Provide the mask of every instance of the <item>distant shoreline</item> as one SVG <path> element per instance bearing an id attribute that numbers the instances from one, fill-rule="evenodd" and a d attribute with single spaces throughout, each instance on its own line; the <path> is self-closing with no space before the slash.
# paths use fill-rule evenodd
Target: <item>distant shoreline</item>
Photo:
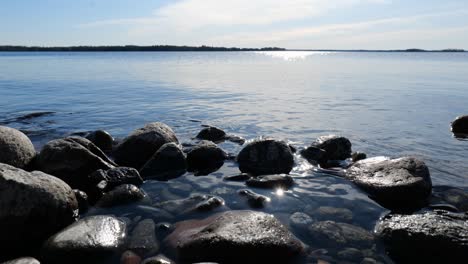
<path id="1" fill-rule="evenodd" d="M 58 47 L 25 46 L 4 45 L 0 45 L 0 52 L 211 52 L 215 51 L 230 52 L 257 51 L 304 51 L 327 52 L 467 52 L 462 49 L 450 49 L 434 50 L 414 49 L 416 48 L 399 50 L 367 50 L 363 49 L 351 50 L 327 49 L 288 49 L 276 47 L 252 48 L 221 47 L 201 46 L 180 46 L 166 45 L 144 46 L 129 45 L 123 46 L 80 46 Z"/>

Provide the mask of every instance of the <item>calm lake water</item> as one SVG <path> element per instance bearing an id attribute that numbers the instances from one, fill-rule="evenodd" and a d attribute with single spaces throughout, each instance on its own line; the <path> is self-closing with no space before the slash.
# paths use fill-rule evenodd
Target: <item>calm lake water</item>
<path id="1" fill-rule="evenodd" d="M 353 142 L 353 150 L 365 152 L 370 156 L 383 156 L 398 157 L 405 155 L 417 156 L 426 162 L 430 169 L 434 185 L 468 187 L 468 142 L 455 139 L 450 132 L 450 123 L 457 115 L 468 114 L 468 53 L 375 53 L 333 52 L 285 52 L 129 53 L 0 53 L 0 122 L 25 131 L 31 138 L 38 149 L 49 140 L 69 135 L 76 132 L 104 129 L 119 139 L 148 122 L 161 121 L 173 127 L 181 142 L 190 142 L 204 124 L 216 125 L 231 133 L 250 139 L 260 136 L 269 136 L 288 140 L 301 149 L 322 135 L 335 134 L 346 136 Z M 354 212 L 352 223 L 371 230 L 379 216 L 385 211 L 347 181 L 319 172 L 298 158 L 298 164 L 292 174 L 297 177 L 296 187 L 281 195 L 268 191 L 256 190 L 273 198 L 270 205 L 261 210 L 273 213 L 284 221 L 293 212 L 303 210 L 312 203 L 347 208 Z M 231 209 L 247 208 L 242 198 L 232 192 L 244 187 L 243 183 L 226 183 L 221 180 L 223 175 L 238 173 L 236 165 L 228 162 L 218 172 L 206 177 L 198 177 L 188 174 L 170 183 L 146 183 L 144 188 L 154 200 L 160 199 L 159 192 L 174 189 L 167 197 L 182 198 L 193 192 L 211 193 L 222 196 Z M 35 111 L 54 111 L 54 114 L 20 122 L 14 121 L 15 117 Z M 220 145 L 229 152 L 237 153 L 242 147 L 228 142 Z"/>

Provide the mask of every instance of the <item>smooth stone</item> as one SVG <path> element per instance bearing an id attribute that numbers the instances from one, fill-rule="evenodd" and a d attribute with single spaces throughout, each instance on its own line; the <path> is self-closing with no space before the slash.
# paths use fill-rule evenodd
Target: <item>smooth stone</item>
<path id="1" fill-rule="evenodd" d="M 467 135 L 468 133 L 468 115 L 463 115 L 465 116 L 460 116 L 455 119 L 451 124 L 451 129 L 452 133 L 457 134 Z"/>
<path id="2" fill-rule="evenodd" d="M 154 206 L 167 212 L 174 215 L 181 215 L 199 211 L 209 211 L 220 207 L 224 205 L 224 200 L 218 196 L 197 194 L 184 199 L 172 200 L 167 201 L 160 203 L 155 204 Z"/>
<path id="3" fill-rule="evenodd" d="M 266 203 L 270 202 L 271 200 L 269 197 L 259 194 L 247 189 L 243 189 L 238 191 L 238 194 L 247 198 L 247 201 L 251 207 L 256 208 L 260 208 L 264 207 Z"/>
<path id="4" fill-rule="evenodd" d="M 304 251 L 304 245 L 291 234 L 274 216 L 260 212 L 250 211 L 229 211 L 217 214 L 202 220 L 190 220 L 179 222 L 175 224 L 175 229 L 164 241 L 166 245 L 177 257 L 180 262 L 192 262 L 214 261 L 222 263 L 249 263 L 258 261 L 280 263 L 291 262 L 296 257 L 300 256 Z"/>
<path id="5" fill-rule="evenodd" d="M 313 214 L 314 218 L 321 221 L 326 220 L 331 220 L 339 222 L 345 222 L 350 223 L 353 219 L 353 214 L 351 210 L 344 208 L 340 208 L 328 206 L 321 206 L 315 210 Z"/>
<path id="6" fill-rule="evenodd" d="M 228 181 L 245 181 L 253 177 L 253 176 L 247 173 L 241 173 L 241 174 L 226 176 L 223 179 L 223 180 Z"/>
<path id="7" fill-rule="evenodd" d="M 407 263 L 457 263 L 461 260 L 468 259 L 468 215 L 448 212 L 439 210 L 439 211 L 426 212 L 410 215 L 391 214 L 384 217 L 379 221 L 375 229 L 377 234 L 383 241 L 389 254 L 396 262 Z"/>
<path id="8" fill-rule="evenodd" d="M 39 171 L 27 172 L 9 165 L 0 163 L 0 248 L 5 254 L 15 252 L 20 249 L 26 251 L 31 247 L 41 246 L 39 245 L 51 235 L 75 221 L 78 215 L 78 203 L 74 193 L 70 187 L 64 182 L 57 178 Z"/>
<path id="9" fill-rule="evenodd" d="M 102 169 L 106 170 L 114 168 L 115 164 L 106 157 L 105 154 L 90 141 L 84 138 L 76 137 L 67 137 L 69 138 L 53 140 L 47 143 L 42 149 L 40 153 L 37 157 L 37 165 L 40 170 L 60 178 L 72 187 L 79 189 L 84 189 L 89 184 L 88 175 L 97 170 Z"/>
<path id="10" fill-rule="evenodd" d="M 140 221 L 132 231 L 129 239 L 127 248 L 135 253 L 139 256 L 145 258 L 143 257 L 153 256 L 158 253 L 159 249 L 159 243 L 156 237 L 156 232 L 155 228 L 156 228 L 155 222 L 151 219 L 146 219 L 141 221 Z"/>
<path id="11" fill-rule="evenodd" d="M 282 188 L 287 189 L 293 186 L 294 182 L 293 178 L 291 176 L 282 174 L 280 175 L 267 175 L 255 177 L 250 179 L 246 181 L 246 184 L 251 187 L 264 188 L 268 188 L 272 189 L 277 188 Z"/>
<path id="12" fill-rule="evenodd" d="M 140 171 L 141 176 L 146 179 L 152 179 L 164 181 L 182 176 L 186 172 L 187 168 L 187 163 L 185 155 L 181 148 L 176 144 L 171 142 L 163 145 L 161 147 L 145 164 Z"/>
<path id="13" fill-rule="evenodd" d="M 221 167 L 224 163 L 227 157 L 227 153 L 212 142 L 203 140 L 197 145 L 190 150 L 187 154 L 187 163 L 189 171 L 202 172 L 211 172 L 215 171 Z"/>
<path id="14" fill-rule="evenodd" d="M 140 256 L 139 256 L 133 252 L 129 250 L 126 250 L 122 255 L 120 259 L 120 264 L 140 264 L 142 260 Z"/>
<path id="15" fill-rule="evenodd" d="M 224 131 L 216 127 L 215 127 L 210 126 L 203 129 L 197 134 L 196 138 L 204 140 L 214 141 L 213 142 L 221 141 L 225 138 L 226 134 Z"/>
<path id="16" fill-rule="evenodd" d="M 145 259 L 141 264 L 175 264 L 175 262 L 174 262 L 163 255 L 157 255 L 157 256 Z"/>
<path id="17" fill-rule="evenodd" d="M 307 230 L 308 226 L 309 226 L 316 221 L 315 220 L 307 214 L 300 212 L 294 212 L 289 218 L 289 224 L 291 227 L 291 228 L 301 231 Z"/>
<path id="18" fill-rule="evenodd" d="M 140 169 L 162 145 L 172 142 L 178 144 L 178 140 L 174 132 L 170 127 L 163 123 L 157 122 L 147 124 L 143 127 L 135 130 L 119 144 L 114 152 L 114 156 L 116 161 L 119 165 L 131 167 L 138 169 Z"/>
<path id="19" fill-rule="evenodd" d="M 86 138 L 92 142 L 103 151 L 108 153 L 112 151 L 113 146 L 114 142 L 114 139 L 107 131 L 103 130 L 96 130 L 87 135 Z"/>
<path id="20" fill-rule="evenodd" d="M 354 152 L 353 154 L 352 152 L 351 158 L 353 162 L 355 162 L 366 159 L 367 157 L 368 156 L 364 153 L 360 152 Z"/>
<path id="21" fill-rule="evenodd" d="M 106 181 L 106 187 L 105 191 L 109 191 L 120 185 L 125 184 L 131 184 L 137 186 L 143 185 L 143 180 L 139 173 L 136 169 L 128 167 L 117 167 L 109 170 L 98 170 L 89 175 L 90 180 L 94 185 L 102 181 Z"/>
<path id="22" fill-rule="evenodd" d="M 334 135 L 329 135 L 327 136 L 322 136 L 318 138 L 316 142 L 311 145 L 317 148 L 322 149 L 326 152 L 325 159 L 328 160 L 344 160 L 351 157 L 352 150 L 352 146 L 351 142 L 347 138 Z"/>
<path id="23" fill-rule="evenodd" d="M 2 263 L 3 264 L 40 264 L 40 263 L 37 259 L 30 257 L 21 257 L 23 258 L 19 258 L 7 261 Z"/>
<path id="24" fill-rule="evenodd" d="M 10 127 L 0 126 L 0 163 L 8 164 L 15 167 L 24 169 L 28 166 L 36 155 L 35 149 L 31 141 L 25 134 L 20 131 Z"/>
<path id="25" fill-rule="evenodd" d="M 97 206 L 100 207 L 111 207 L 123 205 L 140 201 L 146 197 L 146 195 L 141 189 L 134 185 L 129 184 L 125 184 L 117 187 L 111 191 L 107 193 L 98 201 Z"/>
<path id="26" fill-rule="evenodd" d="M 403 158 L 388 160 L 378 160 L 368 159 L 357 162 L 348 169 L 345 176 L 362 189 L 368 193 L 370 197 L 384 207 L 391 210 L 404 212 L 413 211 L 427 205 L 432 188 L 432 184 L 428 167 L 420 160 L 410 157 L 403 157 Z"/>
<path id="27" fill-rule="evenodd" d="M 125 243 L 126 231 L 126 227 L 125 223 L 112 216 L 89 216 L 67 227 L 46 241 L 43 247 L 42 254 L 43 258 L 46 263 L 102 263 L 118 255 Z"/>
<path id="28" fill-rule="evenodd" d="M 327 154 L 325 150 L 319 148 L 314 146 L 310 146 L 300 151 L 301 156 L 311 163 L 315 164 L 319 164 L 324 163 L 327 161 Z"/>
<path id="29" fill-rule="evenodd" d="M 287 174 L 292 170 L 294 163 L 294 157 L 287 143 L 272 139 L 264 139 L 260 138 L 249 143 L 241 150 L 237 157 L 237 161 L 239 164 L 239 169 L 244 173 L 251 173 L 255 175 L 278 174 Z"/>
<path id="30" fill-rule="evenodd" d="M 309 238 L 313 246 L 320 248 L 324 247 L 327 248 L 339 248 L 352 246 L 360 249 L 371 248 L 374 244 L 374 236 L 368 231 L 360 227 L 345 223 L 341 223 L 332 221 L 322 221 L 311 224 L 308 228 Z"/>
<path id="31" fill-rule="evenodd" d="M 78 203 L 79 209 L 79 213 L 82 214 L 86 212 L 88 210 L 89 206 L 88 199 L 88 195 L 84 192 L 80 190 L 76 189 L 73 190 L 75 196 Z"/>

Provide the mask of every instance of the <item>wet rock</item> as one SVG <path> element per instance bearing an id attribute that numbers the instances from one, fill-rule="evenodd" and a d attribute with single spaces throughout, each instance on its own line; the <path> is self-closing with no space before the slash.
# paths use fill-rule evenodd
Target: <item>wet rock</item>
<path id="1" fill-rule="evenodd" d="M 246 182 L 247 185 L 252 187 L 263 188 L 271 188 L 269 189 L 282 188 L 287 189 L 293 186 L 294 182 L 293 178 L 292 177 L 288 175 L 281 174 L 279 175 L 267 175 L 255 177 L 248 180 Z"/>
<path id="2" fill-rule="evenodd" d="M 157 256 L 145 259 L 142 263 L 143 264 L 174 264 L 176 263 L 166 257 L 162 255 L 159 255 Z"/>
<path id="3" fill-rule="evenodd" d="M 289 218 L 289 224 L 291 227 L 291 228 L 301 231 L 307 230 L 308 226 L 310 226 L 314 221 L 310 216 L 304 213 L 300 212 L 294 212 Z"/>
<path id="4" fill-rule="evenodd" d="M 322 149 L 326 152 L 326 160 L 343 160 L 351 157 L 352 149 L 351 142 L 347 138 L 334 135 L 330 135 L 328 136 L 323 136 L 318 138 L 316 142 L 311 145 L 317 148 Z"/>
<path id="5" fill-rule="evenodd" d="M 109 216 L 89 216 L 69 226 L 47 240 L 43 247 L 42 254 L 43 258 L 46 263 L 102 263 L 117 255 L 123 246 L 126 235 L 126 227 L 124 223 L 116 218 Z"/>
<path id="6" fill-rule="evenodd" d="M 203 140 L 196 146 L 191 149 L 187 154 L 187 163 L 189 171 L 205 172 L 211 172 L 215 171 L 221 167 L 224 163 L 224 161 L 227 157 L 227 153 L 212 142 Z"/>
<path id="7" fill-rule="evenodd" d="M 451 129 L 452 133 L 457 134 L 468 135 L 468 115 L 463 115 L 465 116 L 460 116 L 455 119 L 451 124 Z"/>
<path id="8" fill-rule="evenodd" d="M 459 214 L 441 211 L 427 212 L 410 215 L 406 215 L 390 214 L 380 220 L 376 227 L 376 233 L 383 241 L 389 254 L 395 261 L 403 263 L 455 263 L 468 258 L 468 215 L 464 214 Z M 437 252 L 437 254 L 428 254 L 428 252 Z"/>
<path id="9" fill-rule="evenodd" d="M 364 256 L 360 249 L 352 248 L 345 248 L 345 249 L 338 252 L 338 257 L 342 260 L 352 261 L 352 262 L 356 263 L 362 260 Z"/>
<path id="10" fill-rule="evenodd" d="M 223 213 L 217 214 L 202 220 L 190 220 L 176 223 L 174 231 L 165 239 L 165 243 L 175 254 L 181 262 L 190 262 L 213 261 L 224 263 L 241 263 L 250 262 L 254 259 L 264 262 L 284 263 L 293 261 L 294 258 L 299 256 L 304 250 L 303 244 L 292 235 L 274 216 L 260 212 L 248 211 L 229 211 Z"/>
<path id="11" fill-rule="evenodd" d="M 337 248 L 349 246 L 361 248 L 371 248 L 374 243 L 374 238 L 371 233 L 360 227 L 344 223 L 340 223 L 332 221 L 321 221 L 314 223 L 308 227 L 309 234 L 309 238 L 314 246 L 319 248 L 323 247 L 328 248 Z"/>
<path id="12" fill-rule="evenodd" d="M 355 162 L 366 159 L 367 157 L 368 156 L 364 153 L 360 152 L 354 152 L 351 157 L 353 162 Z"/>
<path id="13" fill-rule="evenodd" d="M 285 142 L 272 139 L 258 139 L 246 145 L 240 152 L 237 157 L 237 161 L 239 164 L 239 169 L 245 173 L 251 173 L 256 175 L 275 174 L 280 174 L 284 173 L 287 174 L 292 170 L 294 163 L 294 157 L 289 147 Z"/>
<path id="14" fill-rule="evenodd" d="M 79 208 L 79 212 L 80 214 L 84 213 L 88 210 L 89 206 L 88 199 L 88 195 L 84 192 L 80 190 L 76 189 L 73 190 L 75 196 L 78 203 Z"/>
<path id="15" fill-rule="evenodd" d="M 142 257 L 153 256 L 159 251 L 159 243 L 156 237 L 155 224 L 153 220 L 149 219 L 144 220 L 139 222 L 133 230 L 130 236 L 128 244 L 128 249 L 134 252 L 138 255 Z"/>
<path id="16" fill-rule="evenodd" d="M 75 221 L 78 213 L 78 203 L 72 190 L 67 184 L 57 178 L 38 171 L 29 172 L 16 168 L 12 166 L 0 163 L 0 246 L 3 252 L 15 251 L 21 249 L 28 250 L 28 247 L 33 247 L 37 246 L 54 233 Z"/>
<path id="17" fill-rule="evenodd" d="M 135 208 L 136 211 L 143 216 L 146 217 L 158 220 L 159 221 L 166 221 L 171 220 L 175 217 L 174 216 L 163 209 L 145 205 L 137 205 Z"/>
<path id="18" fill-rule="evenodd" d="M 88 183 L 87 178 L 89 174 L 97 170 L 102 169 L 107 170 L 113 168 L 115 164 L 107 158 L 103 152 L 87 139 L 76 137 L 69 137 L 64 139 L 53 140 L 47 143 L 37 157 L 37 165 L 40 170 L 60 178 L 74 188 L 83 189 Z"/>
<path id="19" fill-rule="evenodd" d="M 118 145 L 114 153 L 114 156 L 117 163 L 123 166 L 133 167 L 138 169 L 142 167 L 161 146 L 167 143 L 173 142 L 178 144 L 178 140 L 175 134 L 171 128 L 165 124 L 158 122 L 150 123 L 141 128 L 135 130 Z"/>
<path id="20" fill-rule="evenodd" d="M 431 193 L 432 185 L 429 170 L 423 162 L 414 158 L 408 157 L 389 160 L 378 160 L 368 159 L 357 162 L 347 170 L 346 177 L 351 180 L 362 189 L 368 193 L 371 198 L 386 208 L 396 211 L 411 211 L 425 206 Z"/>
<path id="21" fill-rule="evenodd" d="M 154 206 L 163 210 L 171 214 L 176 215 L 187 214 L 192 212 L 201 211 L 213 210 L 224 205 L 224 200 L 218 196 L 197 194 L 184 199 L 166 201 L 161 203 L 155 204 Z"/>
<path id="22" fill-rule="evenodd" d="M 253 177 L 250 174 L 246 173 L 240 173 L 242 174 L 233 175 L 224 177 L 223 179 L 227 181 L 245 181 Z"/>
<path id="23" fill-rule="evenodd" d="M 37 259 L 30 257 L 21 257 L 23 258 L 19 258 L 12 260 L 7 261 L 2 263 L 3 264 L 40 264 L 40 263 Z"/>
<path id="24" fill-rule="evenodd" d="M 370 258 L 365 257 L 367 258 L 365 258 L 359 263 L 362 264 L 375 264 L 379 263 L 374 259 Z"/>
<path id="25" fill-rule="evenodd" d="M 136 169 L 127 167 L 118 167 L 108 170 L 98 170 L 89 175 L 90 180 L 93 184 L 97 184 L 102 181 L 106 181 L 106 186 L 105 191 L 109 191 L 120 185 L 125 184 L 131 184 L 137 186 L 143 185 L 143 180 L 139 173 Z"/>
<path id="26" fill-rule="evenodd" d="M 151 157 L 141 169 L 140 172 L 141 176 L 147 179 L 152 179 L 165 181 L 171 179 L 176 178 L 182 175 L 186 172 L 187 168 L 187 163 L 185 155 L 178 145 L 174 143 L 166 143 Z"/>
<path id="27" fill-rule="evenodd" d="M 314 146 L 311 146 L 307 148 L 300 151 L 301 156 L 303 157 L 311 163 L 315 164 L 319 164 L 324 163 L 327 161 L 327 156 L 326 158 L 327 152 L 326 154 L 325 150 L 318 148 Z"/>
<path id="28" fill-rule="evenodd" d="M 8 127 L 0 126 L 0 163 L 8 164 L 15 167 L 20 168 L 26 168 L 31 162 L 35 156 L 36 152 L 32 143 L 30 139 L 24 134 L 18 130 Z"/>
<path id="29" fill-rule="evenodd" d="M 351 210 L 345 208 L 341 208 L 326 206 L 319 206 L 321 207 L 317 208 L 313 214 L 314 218 L 318 220 L 332 220 L 340 222 L 351 222 L 353 218 L 353 214 Z"/>
<path id="30" fill-rule="evenodd" d="M 86 136 L 86 139 L 90 140 L 92 142 L 103 151 L 107 153 L 111 152 L 113 147 L 114 139 L 107 131 L 102 130 L 98 130 L 92 132 Z"/>
<path id="31" fill-rule="evenodd" d="M 140 264 L 142 259 L 140 259 L 142 258 L 133 252 L 129 250 L 126 250 L 122 255 L 120 260 L 120 264 Z"/>
<path id="32" fill-rule="evenodd" d="M 244 144 L 246 140 L 242 137 L 237 135 L 234 135 L 230 134 L 225 136 L 225 140 L 227 140 L 237 144 L 242 145 Z"/>
<path id="33" fill-rule="evenodd" d="M 260 208 L 264 207 L 266 203 L 270 202 L 271 200 L 269 197 L 259 194 L 247 189 L 243 189 L 238 191 L 238 194 L 247 198 L 247 201 L 251 207 L 256 208 Z"/>
<path id="34" fill-rule="evenodd" d="M 97 204 L 98 207 L 112 207 L 132 203 L 137 202 L 141 200 L 146 196 L 144 192 L 135 185 L 128 184 L 124 184 L 117 187 L 111 191 L 107 193 L 101 198 Z"/>
<path id="35" fill-rule="evenodd" d="M 468 212 L 468 192 L 462 189 L 457 188 L 448 186 L 434 186 L 433 193 L 431 199 L 431 205 L 438 204 L 448 204 L 456 207 L 459 211 L 464 212 Z"/>
<path id="36" fill-rule="evenodd" d="M 211 127 L 211 126 L 203 129 L 197 134 L 196 138 L 204 140 L 207 140 L 215 142 L 221 141 L 225 138 L 226 134 L 224 131 L 216 127 Z"/>

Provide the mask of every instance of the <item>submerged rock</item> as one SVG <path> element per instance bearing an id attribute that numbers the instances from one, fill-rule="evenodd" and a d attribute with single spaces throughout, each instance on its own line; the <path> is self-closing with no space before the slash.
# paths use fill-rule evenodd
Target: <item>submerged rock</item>
<path id="1" fill-rule="evenodd" d="M 351 222 L 353 218 L 353 214 L 351 210 L 344 208 L 340 208 L 328 206 L 321 206 L 315 210 L 313 215 L 316 219 L 321 220 L 334 220 L 340 222 Z"/>
<path id="2" fill-rule="evenodd" d="M 186 173 L 187 167 L 187 163 L 185 155 L 181 149 L 177 144 L 173 143 L 166 143 L 151 157 L 141 169 L 140 172 L 141 176 L 147 179 L 152 179 L 164 181 L 171 179 L 176 178 Z"/>
<path id="3" fill-rule="evenodd" d="M 133 230 L 130 236 L 127 248 L 135 253 L 141 257 L 153 256 L 158 253 L 159 249 L 159 243 L 156 237 L 156 232 L 155 228 L 156 226 L 153 220 L 149 219 L 146 219 L 139 222 Z"/>
<path id="4" fill-rule="evenodd" d="M 3 264 L 40 264 L 40 263 L 37 259 L 30 257 L 21 257 L 23 258 L 19 258 L 12 260 L 7 261 L 2 263 Z"/>
<path id="5" fill-rule="evenodd" d="M 203 140 L 196 146 L 191 149 L 187 154 L 187 163 L 189 171 L 201 172 L 204 174 L 203 172 L 207 172 L 206 174 L 215 171 L 221 167 L 224 163 L 227 157 L 227 153 L 212 142 Z"/>
<path id="6" fill-rule="evenodd" d="M 251 207 L 255 208 L 259 208 L 264 207 L 266 203 L 270 202 L 271 200 L 269 197 L 259 194 L 247 189 L 243 189 L 238 191 L 238 194 L 246 197 L 247 199 L 247 201 Z"/>
<path id="7" fill-rule="evenodd" d="M 468 135 L 468 115 L 463 115 L 465 116 L 460 116 L 455 119 L 451 124 L 451 132 L 455 134 Z"/>
<path id="8" fill-rule="evenodd" d="M 180 222 L 175 224 L 175 230 L 164 240 L 169 249 L 173 251 L 179 260 L 183 262 L 191 262 L 214 261 L 224 263 L 248 263 L 262 261 L 262 262 L 287 263 L 293 262 L 295 257 L 298 257 L 304 250 L 303 244 L 292 235 L 274 216 L 260 212 L 248 211 L 230 211 L 217 214 L 202 220 L 191 220 Z"/>
<path id="9" fill-rule="evenodd" d="M 125 184 L 117 187 L 111 191 L 107 193 L 101 198 L 97 204 L 97 206 L 102 207 L 110 207 L 122 205 L 137 202 L 141 200 L 146 196 L 144 192 L 134 185 L 129 184 Z"/>
<path id="10" fill-rule="evenodd" d="M 347 170 L 346 177 L 351 180 L 362 189 L 368 193 L 371 198 L 386 208 L 396 211 L 410 211 L 421 208 L 427 204 L 432 189 L 432 185 L 429 170 L 423 162 L 414 158 L 408 157 L 389 160 L 376 160 L 368 159 L 357 162 Z"/>
<path id="11" fill-rule="evenodd" d="M 468 215 L 464 214 L 459 214 L 442 211 L 435 211 L 433 212 L 427 212 L 411 215 L 406 215 L 390 214 L 380 220 L 376 227 L 376 233 L 383 241 L 390 255 L 395 261 L 403 263 L 458 263 L 462 260 L 468 259 Z"/>
<path id="12" fill-rule="evenodd" d="M 113 146 L 114 142 L 114 139 L 107 131 L 103 130 L 98 130 L 92 132 L 86 136 L 86 139 L 90 140 L 92 142 L 103 151 L 108 153 L 112 151 Z"/>
<path id="13" fill-rule="evenodd" d="M 32 143 L 30 139 L 23 133 L 13 128 L 2 126 L 0 126 L 0 163 L 7 164 L 19 168 L 26 168 L 31 162 L 35 156 L 36 152 Z"/>
<path id="14" fill-rule="evenodd" d="M 119 167 L 108 170 L 98 170 L 89 175 L 90 180 L 93 184 L 97 184 L 102 181 L 106 181 L 106 186 L 105 191 L 109 191 L 120 185 L 125 184 L 131 184 L 137 186 L 143 185 L 143 180 L 137 170 L 133 168 L 125 167 Z"/>
<path id="15" fill-rule="evenodd" d="M 67 137 L 69 138 L 53 140 L 47 143 L 43 148 L 37 158 L 37 165 L 40 170 L 60 178 L 74 188 L 82 189 L 84 187 L 88 184 L 87 178 L 89 174 L 97 170 L 102 169 L 107 170 L 113 168 L 115 164 L 107 158 L 103 152 L 87 139 L 78 137 Z"/>
<path id="16" fill-rule="evenodd" d="M 114 153 L 114 156 L 117 163 L 123 166 L 133 167 L 138 169 L 142 167 L 161 146 L 167 143 L 173 142 L 178 144 L 178 140 L 175 134 L 171 128 L 165 124 L 158 122 L 146 124 L 144 127 L 135 130 L 118 145 Z"/>
<path id="17" fill-rule="evenodd" d="M 216 127 L 215 127 L 210 126 L 203 129 L 197 134 L 196 138 L 204 140 L 207 140 L 215 142 L 223 140 L 225 138 L 226 134 L 224 131 Z"/>
<path id="18" fill-rule="evenodd" d="M 240 152 L 237 157 L 237 161 L 239 164 L 239 169 L 245 173 L 251 173 L 256 175 L 275 174 L 280 174 L 284 173 L 287 174 L 292 170 L 294 163 L 294 157 L 289 146 L 285 142 L 272 139 L 258 139 L 246 145 Z"/>
<path id="19" fill-rule="evenodd" d="M 432 195 L 431 200 L 431 205 L 438 204 L 447 204 L 455 207 L 459 211 L 464 212 L 468 212 L 468 192 L 459 188 L 452 187 L 448 186 L 434 186 Z"/>
<path id="20" fill-rule="evenodd" d="M 304 213 L 300 212 L 294 212 L 289 218 L 289 225 L 292 226 L 290 227 L 299 231 L 303 231 L 307 230 L 308 226 L 310 226 L 315 220 L 310 216 Z"/>
<path id="21" fill-rule="evenodd" d="M 349 246 L 361 248 L 361 249 L 370 248 L 374 245 L 374 236 L 366 230 L 360 227 L 348 224 L 331 221 L 320 221 L 312 224 L 308 227 L 309 235 L 312 245 L 318 248 L 324 247 L 327 248 L 336 248 L 349 247 Z"/>
<path id="22" fill-rule="evenodd" d="M 241 173 L 241 174 L 226 176 L 223 179 L 227 181 L 245 181 L 253 177 L 253 176 L 247 173 Z"/>
<path id="23" fill-rule="evenodd" d="M 59 264 L 64 263 L 102 263 L 117 255 L 124 245 L 126 234 L 126 228 L 125 223 L 111 216 L 89 216 L 69 226 L 52 237 L 44 244 L 42 252 L 43 259 L 47 263 L 55 263 Z"/>
<path id="24" fill-rule="evenodd" d="M 46 239 L 51 235 L 75 221 L 78 213 L 78 203 L 72 190 L 68 185 L 61 180 L 57 178 L 38 171 L 27 172 L 9 165 L 0 164 L 0 246 L 4 254 L 15 252 L 18 250 L 29 250 L 29 247 L 37 247 Z"/>
<path id="25" fill-rule="evenodd" d="M 351 157 L 352 149 L 352 144 L 347 138 L 334 135 L 325 136 L 319 137 L 315 143 L 311 146 L 322 149 L 326 152 L 325 156 L 326 160 L 343 160 Z"/>
<path id="26" fill-rule="evenodd" d="M 252 187 L 263 188 L 272 188 L 270 189 L 278 188 L 282 188 L 287 189 L 293 186 L 294 182 L 293 178 L 292 177 L 288 175 L 281 174 L 279 175 L 265 175 L 251 178 L 245 182 L 247 185 Z"/>
<path id="27" fill-rule="evenodd" d="M 175 200 L 171 200 L 160 203 L 153 205 L 157 208 L 163 209 L 165 211 L 171 214 L 176 215 L 186 214 L 199 211 L 204 211 L 211 210 L 215 209 L 224 205 L 224 200 L 218 196 L 197 194 L 184 199 Z"/>

